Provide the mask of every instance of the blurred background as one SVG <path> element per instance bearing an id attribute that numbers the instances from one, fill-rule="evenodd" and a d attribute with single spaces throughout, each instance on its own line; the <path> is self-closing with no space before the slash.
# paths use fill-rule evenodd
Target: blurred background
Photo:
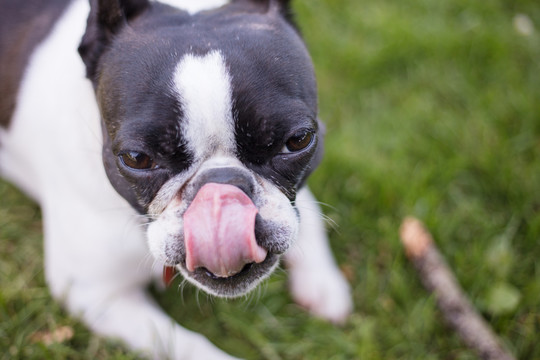
<path id="1" fill-rule="evenodd" d="M 402 0 L 294 0 L 297 19 L 315 63 L 320 93 L 320 116 L 327 123 L 326 158 L 309 183 L 331 221 L 329 225 L 331 243 L 339 263 L 351 283 L 356 309 L 346 325 L 339 328 L 309 316 L 289 299 L 285 271 L 279 271 L 256 294 L 234 301 L 214 300 L 188 286 L 180 288 L 180 280 L 165 293 L 154 291 L 159 302 L 186 327 L 203 333 L 224 350 L 247 359 L 476 359 L 475 354 L 465 347 L 455 333 L 446 326 L 432 296 L 425 291 L 399 243 L 398 230 L 404 216 L 413 215 L 424 221 L 474 305 L 519 359 L 540 359 L 540 118 L 540 3 L 535 0 Z M 134 359 L 137 355 L 126 352 L 121 345 L 96 337 L 51 299 L 43 278 L 40 209 L 11 186 L 0 181 L 0 359 Z M 72 330 L 64 339 L 50 343 L 43 337 L 60 329 Z"/>

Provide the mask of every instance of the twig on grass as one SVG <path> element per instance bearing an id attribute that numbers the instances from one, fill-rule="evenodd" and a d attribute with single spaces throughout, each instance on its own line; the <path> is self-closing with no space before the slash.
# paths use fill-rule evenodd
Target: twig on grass
<path id="1" fill-rule="evenodd" d="M 435 297 L 438 307 L 447 321 L 455 330 L 466 344 L 478 353 L 482 359 L 491 360 L 515 360 L 513 356 L 503 348 L 497 336 L 474 308 L 461 288 L 456 279 L 435 245 L 430 234 L 419 220 L 409 217 L 404 220 L 400 229 L 400 236 L 408 257 L 416 268 L 424 285 Z"/>

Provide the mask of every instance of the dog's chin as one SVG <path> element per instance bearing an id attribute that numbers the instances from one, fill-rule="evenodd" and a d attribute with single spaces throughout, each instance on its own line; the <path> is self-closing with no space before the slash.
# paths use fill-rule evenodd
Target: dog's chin
<path id="1" fill-rule="evenodd" d="M 207 270 L 203 268 L 198 268 L 192 272 L 187 270 L 184 263 L 177 265 L 177 269 L 181 272 L 185 279 L 209 294 L 214 296 L 226 298 L 232 298 L 239 297 L 248 293 L 254 289 L 258 284 L 269 276 L 279 264 L 279 255 L 269 253 L 264 261 L 260 263 L 253 263 L 245 265 L 243 269 L 238 273 L 229 277 L 218 277 Z"/>

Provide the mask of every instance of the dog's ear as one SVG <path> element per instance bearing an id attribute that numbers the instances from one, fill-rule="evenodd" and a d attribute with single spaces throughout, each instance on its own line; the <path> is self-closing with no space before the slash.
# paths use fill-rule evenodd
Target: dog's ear
<path id="1" fill-rule="evenodd" d="M 290 3 L 292 2 L 289 0 L 269 0 L 269 7 L 270 11 L 279 11 L 279 13 L 287 19 L 291 24 L 295 25 L 294 20 L 293 12 Z"/>
<path id="2" fill-rule="evenodd" d="M 79 46 L 78 51 L 86 67 L 86 75 L 90 80 L 94 81 L 100 56 L 112 40 L 115 35 L 120 32 L 123 27 L 127 25 L 128 21 L 143 12 L 149 6 L 149 0 L 90 0 L 91 11 L 88 18 L 86 31 Z"/>

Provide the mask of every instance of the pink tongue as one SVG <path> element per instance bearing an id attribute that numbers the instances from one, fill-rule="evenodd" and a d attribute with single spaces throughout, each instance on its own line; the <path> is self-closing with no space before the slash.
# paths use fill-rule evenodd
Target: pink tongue
<path id="1" fill-rule="evenodd" d="M 249 197 L 236 186 L 226 184 L 208 183 L 199 190 L 195 198 L 183 216 L 184 226 L 184 237 L 186 252 L 186 266 L 188 271 L 193 271 L 199 267 L 203 267 L 218 277 L 228 277 L 240 272 L 245 265 L 254 262 L 259 263 L 265 260 L 267 251 L 256 243 L 255 234 L 255 218 L 258 211 Z"/>

